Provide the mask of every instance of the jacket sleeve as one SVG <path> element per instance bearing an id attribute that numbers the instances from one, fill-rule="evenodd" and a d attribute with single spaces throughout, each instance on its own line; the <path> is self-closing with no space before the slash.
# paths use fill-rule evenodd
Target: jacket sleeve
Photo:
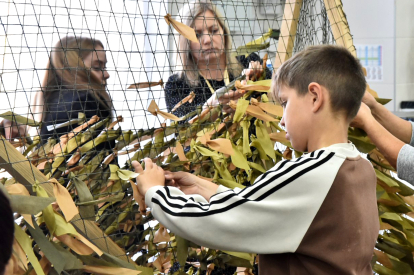
<path id="1" fill-rule="evenodd" d="M 398 177 L 414 185 L 414 130 L 414 123 L 412 122 L 411 121 L 412 127 L 412 134 L 411 138 L 410 145 L 407 144 L 402 147 L 398 155 L 397 162 L 397 173 Z"/>
<path id="2" fill-rule="evenodd" d="M 297 248 L 324 200 L 344 159 L 336 157 L 334 153 L 326 153 L 322 151 L 313 157 L 290 161 L 281 162 L 257 179 L 255 184 L 242 190 L 233 190 L 220 187 L 219 191 L 224 191 L 211 196 L 209 203 L 198 195 L 185 195 L 178 188 L 157 186 L 149 189 L 145 196 L 147 205 L 152 208 L 153 216 L 173 232 L 200 245 L 215 249 L 259 253 L 273 253 L 294 252 Z"/>
<path id="3" fill-rule="evenodd" d="M 405 144 L 401 149 L 398 155 L 397 162 L 397 173 L 398 177 L 414 185 L 414 147 L 407 144 Z"/>

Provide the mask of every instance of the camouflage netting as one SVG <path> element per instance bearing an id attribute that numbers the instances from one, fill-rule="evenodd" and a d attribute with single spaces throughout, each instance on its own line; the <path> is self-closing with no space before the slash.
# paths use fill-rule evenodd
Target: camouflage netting
<path id="1" fill-rule="evenodd" d="M 328 11 L 337 10 L 343 15 L 340 1 L 304 0 L 299 15 L 294 20 L 297 24 L 296 33 L 289 28 L 284 32 L 283 24 L 289 24 L 295 1 L 250 1 L 234 0 L 212 1 L 219 9 L 232 37 L 231 52 L 226 52 L 241 61 L 253 55 L 262 60 L 263 74 L 243 85 L 239 80 L 230 88 L 248 91 L 242 98 L 228 104 L 235 112 L 225 113 L 221 105 L 203 109 L 202 105 L 187 112 L 183 118 L 173 114 L 178 110 L 184 110 L 196 100 L 191 93 L 183 94 L 174 111 L 167 110 L 164 88 L 168 78 L 176 72 L 180 25 L 173 19 L 184 22 L 177 12 L 189 2 L 183 0 L 129 1 L 94 0 L 84 1 L 0 0 L 0 36 L 2 68 L 0 74 L 0 117 L 19 125 L 12 140 L 0 139 L 0 188 L 9 195 L 15 214 L 15 239 L 10 269 L 15 274 L 139 274 L 202 274 L 257 274 L 256 255 L 218 251 L 198 246 L 175 235 L 154 220 L 136 186 L 130 162 L 148 157 L 167 170 L 190 172 L 231 188 L 249 186 L 261 174 L 281 160 L 298 157 L 302 154 L 293 150 L 279 123 L 282 115 L 282 108 L 274 104 L 268 94 L 271 71 L 286 59 L 280 57 L 291 51 L 282 45 L 290 38 L 294 40 L 293 53 L 309 45 L 339 43 L 330 26 L 347 25 L 345 16 L 330 21 Z M 414 274 L 414 224 L 410 218 L 413 214 L 414 191 L 392 176 L 393 169 L 361 130 L 349 128 L 349 137 L 374 165 L 378 177 L 377 194 L 381 229 L 372 262 L 377 274 Z M 42 81 L 48 73 L 64 76 L 64 69 L 47 66 L 56 43 L 67 36 L 92 38 L 102 41 L 107 60 L 106 69 L 111 77 L 103 85 L 112 100 L 83 105 L 79 110 L 67 111 L 64 98 L 51 110 L 44 112 L 42 120 L 36 121 L 44 106 L 39 96 L 47 93 Z M 95 88 L 74 78 L 70 88 L 59 82 L 53 89 L 58 94 L 69 91 L 78 96 L 83 91 Z M 71 114 L 66 121 L 44 119 L 53 112 Z M 91 69 L 72 66 L 67 71 L 86 70 L 91 80 Z M 6 136 L 11 128 L 3 122 L 0 134 Z M 39 136 L 47 123 L 50 139 Z M 105 67 L 100 67 L 92 70 L 105 72 Z"/>

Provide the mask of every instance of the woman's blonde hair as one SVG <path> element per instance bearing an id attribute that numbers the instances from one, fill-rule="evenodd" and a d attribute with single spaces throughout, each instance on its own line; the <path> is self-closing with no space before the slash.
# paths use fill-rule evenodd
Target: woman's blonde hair
<path id="1" fill-rule="evenodd" d="M 232 42 L 230 32 L 228 26 L 225 24 L 223 15 L 219 11 L 216 6 L 211 3 L 210 0 L 196 0 L 185 4 L 180 11 L 177 20 L 178 21 L 182 21 L 184 24 L 193 28 L 195 19 L 201 14 L 209 10 L 214 14 L 216 19 L 222 28 L 224 33 L 224 41 L 227 69 L 229 73 L 234 76 L 238 76 L 242 71 L 242 66 L 231 53 L 232 49 Z M 192 57 L 190 47 L 190 42 L 184 36 L 180 35 L 179 37 L 178 50 L 176 61 L 176 73 L 178 73 L 179 77 L 185 77 L 187 81 L 191 86 L 195 86 L 199 84 L 199 75 L 197 65 Z"/>
<path id="2" fill-rule="evenodd" d="M 41 91 L 36 93 L 33 101 L 35 106 L 33 112 L 37 121 L 41 120 L 46 109 L 44 107 L 45 103 L 52 93 L 58 92 L 62 89 L 77 90 L 85 90 L 93 95 L 102 107 L 112 111 L 112 102 L 110 96 L 106 91 L 102 81 L 89 72 L 91 68 L 86 66 L 84 60 L 95 51 L 98 46 L 104 48 L 102 42 L 91 38 L 68 36 L 63 38 L 52 48 L 42 85 Z"/>

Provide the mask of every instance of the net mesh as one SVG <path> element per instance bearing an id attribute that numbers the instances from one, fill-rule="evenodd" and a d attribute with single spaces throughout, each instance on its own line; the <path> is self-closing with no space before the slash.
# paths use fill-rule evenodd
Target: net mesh
<path id="1" fill-rule="evenodd" d="M 230 160 L 224 157 L 220 167 L 212 165 L 213 159 L 197 146 L 218 153 L 199 139 L 207 134 L 212 138 L 230 138 L 239 148 L 243 146 L 243 136 L 256 135 L 256 128 L 264 126 L 255 119 L 246 122 L 247 133 L 237 129 L 231 118 L 233 113 L 227 103 L 216 106 L 212 92 L 226 85 L 226 73 L 230 82 L 235 79 L 253 62 L 260 63 L 261 72 L 253 80 L 270 79 L 275 61 L 284 50 L 278 44 L 286 9 L 284 1 L 264 0 L 252 1 L 232 0 L 212 1 L 218 18 L 211 18 L 205 13 L 179 13 L 200 1 L 158 0 L 153 1 L 69 0 L 0 0 L 0 81 L 1 134 L 7 138 L 1 140 L 2 162 L 15 164 L 7 139 L 30 164 L 27 176 L 34 179 L 24 181 L 4 167 L 0 177 L 9 194 L 31 195 L 27 193 L 13 193 L 13 186 L 23 185 L 30 191 L 35 184 L 35 195 L 42 196 L 42 186 L 49 196 L 57 196 L 57 204 L 39 214 L 24 210 L 15 214 L 16 222 L 27 234 L 42 268 L 29 256 L 29 264 L 16 264 L 15 271 L 40 270 L 50 274 L 61 273 L 99 272 L 87 266 L 99 267 L 108 272 L 110 266 L 141 270 L 143 274 L 184 272 L 202 274 L 233 274 L 237 272 L 257 272 L 254 255 L 245 258 L 199 247 L 174 235 L 153 219 L 135 185 L 130 161 L 149 157 L 168 171 L 190 171 L 220 184 L 250 185 L 262 172 L 255 170 L 250 174 L 239 168 L 230 166 Z M 300 11 L 293 52 L 297 52 L 310 45 L 335 43 L 323 0 L 304 1 Z M 267 168 L 284 158 L 291 158 L 298 154 L 281 142 L 276 142 L 274 156 L 263 161 L 257 146 L 247 159 Z M 52 178 L 67 191 L 80 213 L 66 222 L 70 212 L 61 204 L 63 195 L 49 192 L 46 185 Z M 179 22 L 191 22 L 199 42 L 189 44 L 164 17 L 168 14 Z M 54 242 L 54 247 L 45 246 L 41 238 L 28 229 L 31 222 L 40 225 L 34 228 Z M 255 91 L 247 98 L 267 102 L 266 93 Z M 67 259 L 66 264 L 58 264 L 57 258 L 47 257 L 56 251 Z M 283 131 L 277 123 L 272 122 L 270 132 Z M 33 170 L 39 169 L 46 178 L 39 178 Z M 206 113 L 206 101 L 214 106 Z M 244 46 L 262 36 L 262 41 Z M 71 240 L 78 233 L 77 242 Z M 281 119 L 274 113 L 271 118 Z M 179 142 L 184 149 L 177 149 Z M 70 236 L 71 241 L 61 236 Z M 97 246 L 91 245 L 82 236 Z M 13 250 L 19 251 L 16 243 Z M 183 76 L 191 79 L 182 81 Z M 205 61 L 208 54 L 211 61 Z"/>

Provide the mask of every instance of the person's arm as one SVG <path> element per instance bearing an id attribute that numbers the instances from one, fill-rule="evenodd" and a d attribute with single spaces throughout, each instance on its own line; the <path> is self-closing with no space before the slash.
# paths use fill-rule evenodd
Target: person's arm
<path id="1" fill-rule="evenodd" d="M 410 122 L 400 118 L 391 112 L 383 105 L 377 102 L 373 96 L 366 91 L 363 98 L 363 102 L 369 107 L 374 118 L 387 130 L 393 135 L 405 143 L 410 144 L 412 141 L 414 145 L 414 140 L 412 140 L 413 132 L 414 130 L 412 125 Z"/>
<path id="2" fill-rule="evenodd" d="M 386 129 L 372 116 L 369 108 L 363 102 L 356 117 L 352 123 L 351 126 L 357 127 L 363 129 L 368 135 L 371 140 L 378 148 L 387 160 L 397 171 L 398 177 L 414 185 L 414 147 L 413 147 L 394 136 Z M 413 134 L 410 138 L 409 143 L 413 144 Z M 411 128 L 411 123 L 409 123 Z"/>
<path id="3" fill-rule="evenodd" d="M 411 146 L 407 144 L 405 144 L 401 149 L 398 156 L 397 163 L 397 173 L 398 177 L 414 185 L 414 147 Z"/>
<path id="4" fill-rule="evenodd" d="M 414 122 L 410 122 L 412 126 L 412 131 L 410 145 L 413 146 L 414 146 Z"/>
<path id="5" fill-rule="evenodd" d="M 146 202 L 155 218 L 173 232 L 200 245 L 217 249 L 258 253 L 274 253 L 295 252 L 302 240 L 325 198 L 344 159 L 321 151 L 312 157 L 300 159 L 296 162 L 286 161 L 281 165 L 277 165 L 259 178 L 254 185 L 239 191 L 230 190 L 223 187 L 218 188 L 220 192 L 211 196 L 209 202 L 201 195 L 186 195 L 179 188 L 165 186 L 162 177 L 158 178 L 154 175 L 143 176 L 141 172 L 137 179 L 137 185 L 145 195 Z M 149 168 L 146 161 L 146 168 L 161 174 L 159 168 Z"/>
<path id="6" fill-rule="evenodd" d="M 359 111 L 357 115 L 351 124 L 352 126 L 363 129 L 371 140 L 377 147 L 384 156 L 393 167 L 397 169 L 397 163 L 398 155 L 405 143 L 385 129 L 373 116 L 370 111 L 366 104 L 362 103 Z"/>

